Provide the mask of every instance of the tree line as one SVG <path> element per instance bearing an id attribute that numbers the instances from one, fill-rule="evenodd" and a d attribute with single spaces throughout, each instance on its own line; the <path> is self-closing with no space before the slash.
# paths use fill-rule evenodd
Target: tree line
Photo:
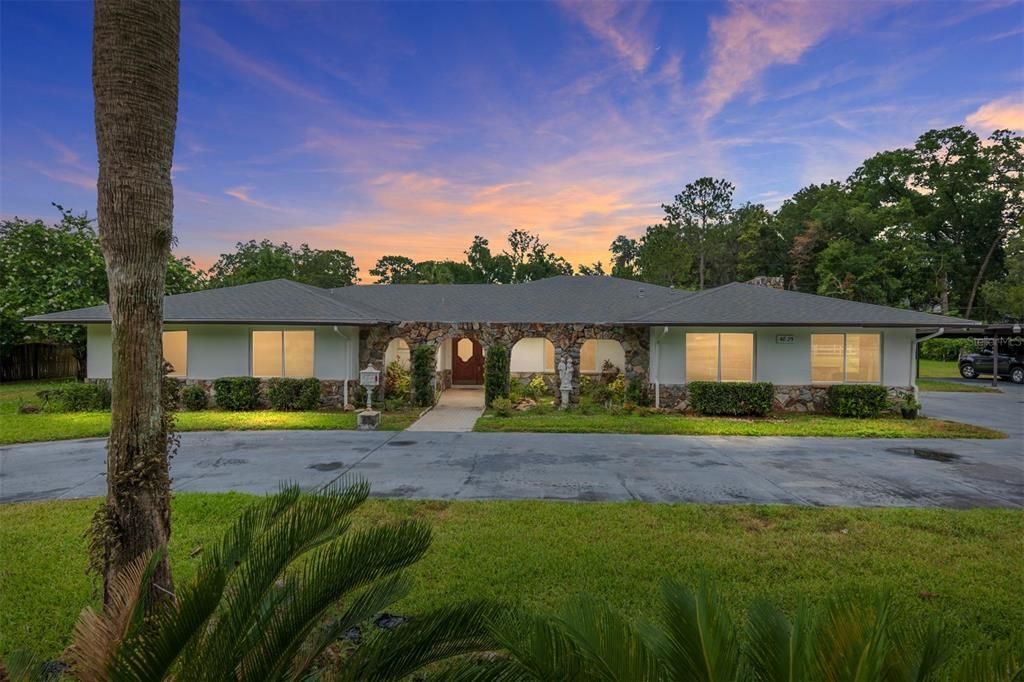
<path id="1" fill-rule="evenodd" d="M 560 275 L 609 275 L 679 288 L 700 289 L 761 276 L 780 278 L 787 289 L 879 304 L 956 314 L 991 321 L 1024 318 L 1024 139 L 1009 130 L 996 131 L 986 139 L 959 126 L 925 132 L 912 147 L 881 152 L 864 161 L 846 180 L 805 186 L 773 211 L 758 203 L 734 203 L 735 186 L 726 179 L 705 177 L 689 182 L 663 209 L 663 219 L 636 238 L 620 235 L 611 243 L 609 268 L 601 262 L 574 267 L 536 234 L 514 228 L 500 247 L 492 249 L 489 239 L 475 235 L 460 259 L 416 261 L 403 255 L 382 255 L 368 273 L 380 283 L 516 283 Z M 4 347 L 43 341 L 69 344 L 84 356 L 85 340 L 81 327 L 27 325 L 20 320 L 28 315 L 102 304 L 108 299 L 108 284 L 95 220 L 56 205 L 61 217 L 55 225 L 15 218 L 0 222 L 0 342 Z M 360 280 L 355 260 L 343 250 L 251 240 L 239 243 L 204 272 L 188 257 L 169 257 L 165 289 L 170 294 L 284 278 L 323 288 L 350 286 Z"/>

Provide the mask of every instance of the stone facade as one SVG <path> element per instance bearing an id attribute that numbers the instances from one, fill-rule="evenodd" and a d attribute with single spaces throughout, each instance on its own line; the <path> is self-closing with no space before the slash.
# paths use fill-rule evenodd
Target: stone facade
<path id="1" fill-rule="evenodd" d="M 827 386 L 813 385 L 774 385 L 773 411 L 778 412 L 811 413 L 827 413 Z M 660 404 L 662 408 L 685 413 L 692 411 L 688 401 L 687 388 L 686 384 L 662 384 L 660 388 Z M 891 386 L 887 388 L 890 399 L 894 405 L 905 400 L 908 396 L 913 397 L 913 387 Z"/>
<path id="2" fill-rule="evenodd" d="M 383 367 L 386 349 L 392 339 L 401 338 L 411 347 L 425 343 L 435 349 L 446 339 L 464 337 L 479 341 L 485 352 L 490 346 L 499 343 L 510 349 L 518 341 L 525 338 L 547 338 L 555 347 L 555 367 L 566 354 L 572 360 L 573 370 L 571 401 L 577 403 L 579 395 L 579 365 L 582 346 L 588 340 L 616 340 L 623 346 L 625 360 L 624 372 L 627 380 L 635 378 L 645 383 L 649 382 L 648 372 L 650 352 L 649 332 L 646 327 L 601 326 L 577 323 L 428 323 L 405 322 L 397 324 L 360 328 L 360 368 L 372 363 L 376 367 Z"/>

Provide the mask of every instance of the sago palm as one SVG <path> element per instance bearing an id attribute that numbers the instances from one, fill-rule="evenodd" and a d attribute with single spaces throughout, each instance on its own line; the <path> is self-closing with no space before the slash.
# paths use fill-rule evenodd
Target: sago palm
<path id="1" fill-rule="evenodd" d="M 507 613 L 491 620 L 490 631 L 504 653 L 485 659 L 460 659 L 445 670 L 444 679 L 461 682 L 491 680 L 514 682 L 531 680 L 672 682 L 997 682 L 1024 681 L 1024 660 L 1019 643 L 1000 642 L 954 666 L 947 661 L 954 647 L 950 635 L 936 626 L 916 630 L 896 623 L 891 602 L 883 596 L 867 604 L 833 601 L 815 612 L 802 605 L 791 619 L 774 607 L 759 601 L 749 610 L 744 628 L 739 627 L 722 600 L 706 580 L 694 592 L 668 580 L 663 586 L 660 609 L 655 619 L 636 624 L 602 604 L 586 599 L 559 616 L 545 617 Z"/>
<path id="2" fill-rule="evenodd" d="M 141 557 L 118 576 L 111 603 L 100 613 L 87 608 L 76 626 L 71 654 L 72 672 L 82 680 L 132 680 L 142 682 L 170 679 L 194 681 L 257 680 L 302 680 L 323 678 L 398 679 L 432 662 L 489 647 L 484 623 L 498 614 L 483 604 L 468 604 L 444 609 L 412 620 L 391 634 L 372 636 L 358 648 L 346 644 L 341 636 L 404 596 L 409 585 L 399 572 L 422 557 L 430 542 L 430 530 L 423 522 L 405 521 L 352 529 L 350 515 L 369 496 L 367 483 L 338 483 L 317 493 L 303 493 L 291 486 L 247 508 L 215 547 L 205 551 L 192 581 L 181 582 L 172 598 L 146 608 L 145 603 L 157 556 Z"/>

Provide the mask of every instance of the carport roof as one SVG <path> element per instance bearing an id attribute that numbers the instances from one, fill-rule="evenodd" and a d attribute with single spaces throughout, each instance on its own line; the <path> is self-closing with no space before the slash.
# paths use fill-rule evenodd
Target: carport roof
<path id="1" fill-rule="evenodd" d="M 602 325 L 807 326 L 863 326 L 929 328 L 945 326 L 978 326 L 969 320 L 744 284 L 734 283 L 697 293 L 605 276 L 580 277 L 564 276 L 517 284 L 385 285 L 361 285 L 327 290 L 286 280 L 276 280 L 165 297 L 165 323 L 329 324 L 364 325 L 391 322 L 489 323 L 576 323 Z M 109 309 L 106 305 L 29 317 L 27 322 L 72 324 L 110 323 Z"/>

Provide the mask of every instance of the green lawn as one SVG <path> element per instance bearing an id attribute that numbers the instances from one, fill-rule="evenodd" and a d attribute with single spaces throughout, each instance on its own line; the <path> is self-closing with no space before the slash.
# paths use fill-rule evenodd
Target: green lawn
<path id="1" fill-rule="evenodd" d="M 971 651 L 989 638 L 1005 638 L 1017 629 L 1024 606 L 1023 512 L 1004 510 L 859 509 L 768 506 L 671 505 L 638 503 L 460 502 L 370 500 L 357 521 L 423 517 L 435 528 L 435 542 L 425 559 L 411 570 L 415 590 L 396 611 L 411 614 L 458 600 L 481 597 L 520 603 L 535 609 L 555 609 L 586 591 L 633 615 L 649 614 L 662 576 L 673 576 L 693 585 L 703 570 L 712 576 L 737 612 L 758 595 L 791 610 L 803 596 L 815 602 L 827 596 L 889 589 L 901 612 L 924 622 L 944 618 L 957 628 L 961 651 Z M 85 528 L 98 499 L 0 505 L 0 656 L 25 647 L 47 658 L 59 655 L 82 606 L 96 601 L 95 587 L 85 575 Z M 172 567 L 179 581 L 193 572 L 197 561 L 187 558 L 193 549 L 216 538 L 251 497 L 239 494 L 180 493 L 173 500 Z"/>
<path id="2" fill-rule="evenodd" d="M 19 414 L 17 410 L 21 402 L 39 403 L 36 392 L 55 386 L 58 382 L 28 382 L 0 385 L 0 445 L 65 439 L 106 436 L 109 432 L 110 413 L 104 412 L 54 413 Z M 200 412 L 180 412 L 177 418 L 177 428 L 181 431 L 218 430 L 311 429 L 315 430 L 352 429 L 356 427 L 356 413 L 339 411 L 289 412 L 262 410 L 247 412 L 231 412 L 216 410 L 205 410 Z M 402 430 L 416 419 L 418 411 L 401 411 L 382 414 L 381 430 Z"/>
<path id="3" fill-rule="evenodd" d="M 939 380 L 931 380 L 922 378 L 918 380 L 918 386 L 921 391 L 928 392 L 955 392 L 978 393 L 1001 393 L 1001 390 L 985 385 L 982 381 L 975 384 L 968 384 L 957 382 L 951 382 Z"/>
<path id="4" fill-rule="evenodd" d="M 922 418 L 907 421 L 897 417 L 885 417 L 873 419 L 851 419 L 820 415 L 794 414 L 777 415 L 761 418 L 709 417 L 672 414 L 613 414 L 600 412 L 591 414 L 556 411 L 538 413 L 532 412 L 515 412 L 507 417 L 499 417 L 488 411 L 475 425 L 474 431 L 496 432 L 634 433 L 647 434 L 746 436 L 796 436 L 906 438 L 1006 438 L 1004 433 L 959 422 Z"/>
<path id="5" fill-rule="evenodd" d="M 960 376 L 957 362 L 951 361 L 927 360 L 921 359 L 919 366 L 919 376 L 923 378 L 931 377 L 936 378 L 955 378 Z"/>

